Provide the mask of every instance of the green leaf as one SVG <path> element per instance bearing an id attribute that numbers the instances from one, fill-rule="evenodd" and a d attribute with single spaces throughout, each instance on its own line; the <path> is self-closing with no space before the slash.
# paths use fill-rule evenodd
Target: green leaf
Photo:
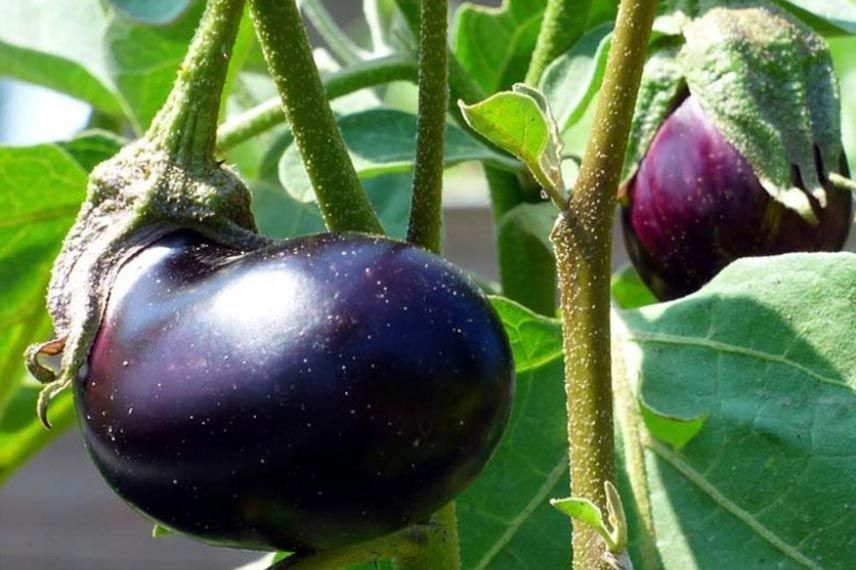
<path id="1" fill-rule="evenodd" d="M 125 100 L 128 114 L 137 132 L 144 131 L 165 101 L 175 79 L 201 15 L 205 2 L 196 2 L 192 7 L 184 12 L 178 19 L 166 26 L 155 27 L 140 25 L 128 20 L 113 18 L 104 32 L 103 42 L 109 59 L 109 70 L 112 81 Z"/>
<path id="2" fill-rule="evenodd" d="M 658 301 L 651 291 L 642 281 L 635 269 L 631 264 L 625 264 L 611 277 L 611 291 L 613 299 L 621 309 L 631 309 L 657 303 Z"/>
<path id="3" fill-rule="evenodd" d="M 676 450 L 680 450 L 700 432 L 704 426 L 707 416 L 702 414 L 693 418 L 681 418 L 661 413 L 646 405 L 643 401 L 639 401 L 642 418 L 648 431 L 656 438 L 673 446 Z"/>
<path id="4" fill-rule="evenodd" d="M 561 512 L 572 518 L 579 520 L 591 527 L 602 531 L 602 533 L 608 534 L 601 511 L 589 500 L 580 498 L 565 498 L 551 500 L 551 504 Z"/>
<path id="5" fill-rule="evenodd" d="M 100 130 L 88 130 L 80 133 L 73 139 L 65 141 L 59 141 L 55 144 L 65 150 L 82 167 L 85 172 L 90 172 L 98 164 L 112 157 L 129 141 L 125 138 L 110 131 Z"/>
<path id="6" fill-rule="evenodd" d="M 504 0 L 502 7 L 492 8 L 470 3 L 463 3 L 457 13 L 453 50 L 462 66 L 487 94 L 491 94 L 501 89 L 508 89 L 516 82 L 524 80 L 531 54 L 534 48 L 547 0 Z"/>
<path id="7" fill-rule="evenodd" d="M 707 415 L 705 426 L 680 452 L 653 438 L 646 440 L 648 478 L 660 550 L 665 567 L 686 569 L 767 567 L 842 570 L 852 567 L 852 529 L 856 527 L 856 509 L 851 508 L 856 480 L 856 336 L 852 333 L 856 315 L 856 255 L 849 253 L 795 254 L 766 258 L 746 258 L 729 266 L 699 292 L 683 299 L 620 313 L 629 334 L 622 352 L 631 378 L 641 378 L 641 397 L 660 413 L 685 418 Z"/>
<path id="8" fill-rule="evenodd" d="M 339 126 L 355 166 L 360 176 L 364 180 L 384 174 L 408 172 L 412 170 L 415 153 L 416 117 L 412 114 L 386 109 L 375 109 L 347 115 L 339 120 Z M 447 167 L 469 160 L 479 160 L 507 168 L 514 168 L 518 163 L 486 147 L 460 128 L 450 124 L 446 131 L 445 159 Z M 296 145 L 292 145 L 283 154 L 279 166 L 280 180 L 291 196 L 300 201 L 307 202 L 316 200 L 313 190 Z"/>
<path id="9" fill-rule="evenodd" d="M 88 102 L 101 111 L 114 115 L 122 115 L 123 104 L 115 92 L 102 46 L 102 39 L 109 17 L 98 0 L 53 0 L 48 4 L 15 0 L 0 0 L 0 64 L 0 75 L 44 86 Z"/>
<path id="10" fill-rule="evenodd" d="M 778 0 L 779 4 L 788 5 L 798 8 L 802 12 L 812 15 L 829 24 L 842 32 L 849 34 L 856 34 L 856 5 L 852 2 L 848 0 Z"/>
<path id="11" fill-rule="evenodd" d="M 539 317 L 506 299 L 493 297 L 492 302 L 500 313 L 516 348 L 518 371 L 515 400 L 509 426 L 496 453 L 478 480 L 457 499 L 456 505 L 461 535 L 462 564 L 465 570 L 520 570 L 530 568 L 568 568 L 570 563 L 569 542 L 569 526 L 566 518 L 549 506 L 548 498 L 568 493 L 568 465 L 566 423 L 561 352 L 550 358 L 539 357 L 540 365 L 525 356 L 539 351 L 520 346 L 531 338 L 536 345 L 539 338 L 549 345 L 551 336 L 538 327 L 551 321 Z"/>
<path id="12" fill-rule="evenodd" d="M 65 143 L 69 151 L 55 144 L 18 148 L 0 148 L 0 186 L 5 190 L 0 195 L 0 265 L 3 269 L 3 277 L 0 281 L 0 322 L 3 332 L 0 336 L 0 480 L 5 479 L 31 455 L 73 423 L 74 411 L 70 396 L 53 404 L 49 416 L 56 427 L 50 431 L 45 430 L 35 416 L 35 401 L 40 388 L 25 372 L 22 353 L 29 344 L 46 339 L 50 333 L 50 322 L 44 307 L 45 292 L 53 260 L 85 194 L 87 171 L 85 164 L 100 161 L 93 146 L 84 141 L 93 141 L 92 135 L 86 135 L 79 140 Z"/>
<path id="13" fill-rule="evenodd" d="M 504 214 L 498 223 L 496 231 L 502 284 L 505 295 L 541 314 L 551 315 L 555 313 L 556 302 L 555 295 L 547 295 L 543 293 L 545 286 L 556 292 L 555 258 L 549 236 L 558 214 L 556 207 L 551 203 L 541 203 L 535 204 L 525 203 L 516 206 Z"/>
<path id="14" fill-rule="evenodd" d="M 110 2 L 117 11 L 127 18 L 143 24 L 156 25 L 164 25 L 172 22 L 188 9 L 193 0 L 110 0 Z"/>
<path id="15" fill-rule="evenodd" d="M 459 102 L 464 118 L 473 129 L 498 147 L 520 158 L 541 186 L 557 195 L 564 194 L 564 185 L 561 172 L 562 156 L 562 140 L 557 126 L 551 115 L 546 101 L 538 91 L 518 83 L 514 91 L 498 93 L 476 104 L 469 105 Z"/>
<path id="16" fill-rule="evenodd" d="M 601 84 L 611 40 L 612 24 L 605 24 L 589 31 L 567 52 L 555 60 L 545 71 L 538 88 L 545 94 L 556 117 L 556 121 L 562 132 L 580 120 Z"/>
<path id="17" fill-rule="evenodd" d="M 558 320 L 537 315 L 519 304 L 504 297 L 491 297 L 491 302 L 502 320 L 509 338 L 514 358 L 516 371 L 520 373 L 544 366 L 555 360 L 562 358 L 562 335 L 561 326 Z"/>

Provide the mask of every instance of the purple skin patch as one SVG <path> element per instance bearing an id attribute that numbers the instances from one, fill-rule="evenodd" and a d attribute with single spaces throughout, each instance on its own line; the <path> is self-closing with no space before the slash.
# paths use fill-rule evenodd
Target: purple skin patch
<path id="1" fill-rule="evenodd" d="M 852 195 L 823 181 L 828 194 L 828 206 L 822 209 L 813 197 L 807 196 L 820 222 L 814 226 L 772 198 L 763 188 L 746 160 L 725 138 L 690 94 L 673 112 L 660 128 L 627 188 L 629 204 L 623 207 L 624 239 L 630 258 L 643 280 L 660 300 L 670 300 L 695 292 L 736 258 L 771 255 L 801 251 L 838 251 L 845 241 L 851 224 Z M 804 187 L 797 174 L 795 185 Z"/>

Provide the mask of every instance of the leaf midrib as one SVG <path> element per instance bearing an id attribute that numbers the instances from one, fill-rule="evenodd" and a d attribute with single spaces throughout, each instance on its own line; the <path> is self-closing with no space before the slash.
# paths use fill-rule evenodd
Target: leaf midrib
<path id="1" fill-rule="evenodd" d="M 706 338 L 642 332 L 629 329 L 628 340 L 639 343 L 652 343 L 699 347 L 721 352 L 754 358 L 792 368 L 821 383 L 828 384 L 840 388 L 851 390 L 850 386 L 844 382 L 818 373 L 804 365 L 789 359 L 782 355 L 777 355 L 749 348 L 713 340 Z"/>
<path id="2" fill-rule="evenodd" d="M 722 493 L 700 473 L 665 445 L 649 436 L 644 436 L 643 445 L 674 468 L 718 505 L 745 524 L 762 538 L 784 554 L 795 561 L 812 570 L 823 570 L 823 568 L 805 556 L 778 536 L 757 520 L 748 512 L 732 501 Z"/>
<path id="3" fill-rule="evenodd" d="M 567 459 L 563 456 L 559 461 L 527 504 L 509 523 L 504 533 L 495 541 L 493 545 L 471 570 L 485 570 L 488 566 L 508 544 L 527 520 L 531 517 L 534 511 L 543 504 L 552 489 L 568 469 Z"/>

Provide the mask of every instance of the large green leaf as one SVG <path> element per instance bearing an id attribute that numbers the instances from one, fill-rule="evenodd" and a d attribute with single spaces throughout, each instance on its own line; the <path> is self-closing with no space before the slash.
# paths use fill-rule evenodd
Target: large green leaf
<path id="1" fill-rule="evenodd" d="M 570 563 L 569 542 L 570 522 L 548 504 L 550 498 L 568 495 L 568 467 L 566 421 L 561 353 L 553 350 L 557 336 L 555 321 L 538 317 L 521 306 L 502 298 L 494 298 L 493 302 L 508 330 L 518 371 L 514 406 L 510 422 L 499 448 L 486 469 L 475 483 L 457 499 L 457 510 L 461 535 L 461 553 L 464 570 L 510 570 L 568 568 Z"/>
<path id="2" fill-rule="evenodd" d="M 0 70 L 0 75 L 14 78 L 48 87 L 88 102 L 101 111 L 117 115 L 122 113 L 122 104 L 115 92 L 101 43 L 109 15 L 97 0 L 53 0 L 49 3 L 14 0 L 0 0 Z"/>
<path id="3" fill-rule="evenodd" d="M 547 0 L 505 0 L 501 8 L 491 8 L 466 2 L 458 9 L 454 39 L 454 51 L 462 66 L 486 93 L 490 94 L 502 89 L 508 89 L 514 83 L 523 79 L 527 70 L 531 53 L 534 48 Z"/>
<path id="4" fill-rule="evenodd" d="M 412 170 L 415 153 L 416 115 L 387 109 L 374 109 L 348 115 L 339 119 L 339 126 L 355 166 L 361 178 L 366 179 L 386 174 L 408 172 Z M 448 167 L 468 160 L 480 160 L 511 168 L 517 165 L 515 161 L 488 148 L 457 126 L 447 124 L 445 151 L 445 162 Z M 314 193 L 296 145 L 292 145 L 283 153 L 279 167 L 279 173 L 282 184 L 293 197 L 301 201 L 315 201 Z"/>
<path id="5" fill-rule="evenodd" d="M 852 568 L 852 552 L 856 539 L 856 511 L 853 507 L 856 472 L 856 340 L 853 330 L 856 317 L 856 254 L 802 254 L 742 260 L 732 264 L 699 293 L 671 303 L 654 305 L 623 313 L 625 342 L 623 352 L 630 379 L 641 379 L 642 398 L 657 412 L 683 418 L 706 416 L 704 428 L 679 451 L 651 437 L 644 438 L 651 500 L 657 528 L 657 544 L 666 567 L 684 570 L 715 568 L 811 568 L 832 570 Z"/>
<path id="6" fill-rule="evenodd" d="M 553 315 L 556 307 L 555 294 L 547 296 L 543 293 L 545 286 L 556 292 L 555 258 L 549 236 L 558 214 L 556 207 L 548 202 L 519 204 L 504 214 L 498 222 L 496 232 L 503 293 L 535 311 L 542 314 Z M 526 271 L 520 271 L 520 267 L 527 267 Z"/>
<path id="7" fill-rule="evenodd" d="M 22 148 L 0 148 L 0 185 L 4 190 L 0 195 L 0 265 L 3 277 L 0 281 L 0 321 L 4 333 L 0 337 L 0 480 L 4 479 L 28 457 L 73 422 L 73 407 L 69 397 L 56 401 L 49 412 L 55 428 L 49 433 L 38 422 L 35 413 L 35 402 L 39 387 L 27 374 L 23 365 L 22 353 L 28 344 L 49 338 L 50 322 L 44 307 L 44 299 L 51 266 L 66 232 L 72 223 L 85 193 L 88 170 L 93 165 L 110 156 L 119 148 L 120 140 L 96 131 L 65 143 Z"/>

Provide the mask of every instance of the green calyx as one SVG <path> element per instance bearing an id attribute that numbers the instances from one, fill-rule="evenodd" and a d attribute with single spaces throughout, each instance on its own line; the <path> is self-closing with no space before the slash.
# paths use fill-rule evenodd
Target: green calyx
<path id="1" fill-rule="evenodd" d="M 683 31 L 687 42 L 681 51 L 680 58 L 689 88 L 726 137 L 749 162 L 762 185 L 773 197 L 811 221 L 815 217 L 805 191 L 815 197 L 822 207 L 826 202 L 826 193 L 821 182 L 828 175 L 823 170 L 837 171 L 841 151 L 840 106 L 837 84 L 828 45 L 808 27 L 778 8 L 760 4 L 758 6 L 735 9 L 715 8 L 690 23 Z M 792 172 L 797 172 L 805 190 L 796 187 Z"/>
<path id="2" fill-rule="evenodd" d="M 624 172 L 625 178 L 631 176 L 659 127 L 685 89 L 693 95 L 724 136 L 743 156 L 752 167 L 761 184 L 772 197 L 810 221 L 816 220 L 809 194 L 822 208 L 827 203 L 823 181 L 843 175 L 839 170 L 839 159 L 842 153 L 838 86 L 828 47 L 823 39 L 795 17 L 764 1 L 732 2 L 729 7 L 705 6 L 695 11 L 695 16 L 682 26 L 683 45 L 655 53 L 647 63 Z"/>
<path id="3" fill-rule="evenodd" d="M 674 108 L 681 94 L 687 88 L 677 57 L 679 49 L 670 47 L 653 52 L 649 57 L 645 65 L 638 95 L 622 173 L 622 180 L 626 181 L 634 174 L 648 147 L 662 124 Z"/>
<path id="4" fill-rule="evenodd" d="M 48 309 L 53 321 L 55 339 L 30 347 L 25 356 L 29 371 L 45 386 L 39 398 L 37 413 L 48 428 L 47 407 L 52 398 L 68 387 L 86 365 L 116 273 L 130 257 L 170 232 L 183 228 L 195 230 L 213 241 L 240 249 L 256 248 L 268 241 L 257 233 L 250 207 L 250 193 L 237 175 L 214 158 L 218 114 L 232 46 L 243 12 L 244 0 L 210 0 L 170 96 L 145 136 L 94 169 L 89 179 L 87 197 L 55 263 L 48 292 Z M 62 357 L 57 371 L 42 363 L 41 357 Z"/>

